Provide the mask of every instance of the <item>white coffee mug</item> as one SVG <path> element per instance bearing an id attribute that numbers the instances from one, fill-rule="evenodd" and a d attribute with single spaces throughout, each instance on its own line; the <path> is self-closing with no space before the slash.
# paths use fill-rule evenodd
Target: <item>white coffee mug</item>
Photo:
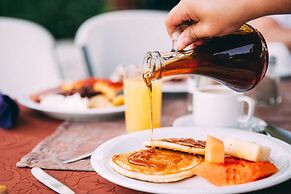
<path id="1" fill-rule="evenodd" d="M 210 85 L 206 86 L 199 87 L 194 91 L 193 100 L 193 119 L 195 124 L 199 126 L 218 127 L 237 127 L 247 125 L 250 121 L 254 114 L 255 104 L 254 100 L 252 98 L 245 96 L 241 93 L 235 92 L 223 86 L 219 85 Z M 244 114 L 244 104 L 245 102 L 248 106 L 247 114 Z"/>

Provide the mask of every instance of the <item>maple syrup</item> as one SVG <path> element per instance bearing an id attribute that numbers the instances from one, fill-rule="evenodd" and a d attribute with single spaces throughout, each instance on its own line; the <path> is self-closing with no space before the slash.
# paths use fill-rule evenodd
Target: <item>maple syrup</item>
<path id="1" fill-rule="evenodd" d="M 147 53 L 144 62 L 144 71 L 143 76 L 146 83 L 149 86 L 153 80 L 160 79 L 168 76 L 184 74 L 197 74 L 210 77 L 236 91 L 243 92 L 247 91 L 255 87 L 264 76 L 266 72 L 268 64 L 268 53 L 265 41 L 261 34 L 251 26 L 244 24 L 238 31 L 228 35 L 201 40 L 202 43 L 193 49 L 187 50 L 173 51 L 166 53 L 161 53 L 157 51 Z"/>
<path id="2" fill-rule="evenodd" d="M 187 153 L 177 152 L 169 150 L 162 150 L 150 148 L 145 150 L 140 150 L 135 152 L 129 156 L 128 157 L 128 162 L 134 165 L 145 167 L 147 169 L 156 169 L 153 171 L 161 171 L 167 169 L 168 172 L 177 170 L 178 167 L 176 165 L 183 160 L 185 164 L 192 161 L 195 156 L 193 155 L 188 155 Z"/>

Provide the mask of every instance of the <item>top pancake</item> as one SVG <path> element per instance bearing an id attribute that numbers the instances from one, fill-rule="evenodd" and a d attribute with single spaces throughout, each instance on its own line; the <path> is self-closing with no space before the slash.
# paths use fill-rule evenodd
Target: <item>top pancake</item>
<path id="1" fill-rule="evenodd" d="M 144 144 L 148 147 L 153 147 L 171 150 L 189 153 L 192 154 L 204 155 L 205 153 L 205 141 L 197 140 L 192 139 L 194 138 L 164 138 L 162 139 L 150 141 L 146 141 Z"/>
<path id="2" fill-rule="evenodd" d="M 163 149 L 163 150 L 149 148 L 151 149 L 148 149 L 131 152 L 120 154 L 116 154 L 113 156 L 110 164 L 115 171 L 123 175 L 128 177 L 146 181 L 155 182 L 172 182 L 184 179 L 190 177 L 194 175 L 193 171 L 194 167 L 203 161 L 203 158 L 198 156 L 181 152 L 177 152 Z"/>

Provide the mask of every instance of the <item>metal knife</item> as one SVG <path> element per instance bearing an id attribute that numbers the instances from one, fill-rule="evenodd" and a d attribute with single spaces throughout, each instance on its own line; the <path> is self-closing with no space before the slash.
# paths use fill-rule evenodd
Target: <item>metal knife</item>
<path id="1" fill-rule="evenodd" d="M 65 160 L 61 162 L 65 164 L 74 162 L 90 157 L 92 154 L 92 152 L 88 152 L 90 153 L 86 153 L 71 159 Z"/>
<path id="2" fill-rule="evenodd" d="M 63 194 L 74 194 L 76 193 L 62 183 L 46 173 L 46 172 L 41 169 L 37 167 L 35 167 L 31 169 L 31 172 L 34 177 L 48 187 L 58 193 Z"/>
<path id="3" fill-rule="evenodd" d="M 291 144 L 291 132 L 281 128 L 274 126 L 270 125 L 266 125 L 264 129 L 267 133 L 276 138 L 286 142 L 289 144 Z"/>

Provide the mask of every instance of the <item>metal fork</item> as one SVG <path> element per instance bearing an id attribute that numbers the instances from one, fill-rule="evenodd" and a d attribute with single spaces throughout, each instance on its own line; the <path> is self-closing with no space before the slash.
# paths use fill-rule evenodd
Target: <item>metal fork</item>
<path id="1" fill-rule="evenodd" d="M 250 126 L 249 128 L 251 132 L 252 131 L 258 133 L 265 134 L 265 135 L 273 137 L 283 141 L 291 145 L 291 132 L 287 130 L 283 129 L 282 128 L 267 124 L 267 125 Z"/>
<path id="2" fill-rule="evenodd" d="M 257 133 L 263 134 L 271 137 L 271 133 L 270 135 L 267 131 L 266 133 L 265 127 L 267 126 L 261 125 L 257 126 L 251 126 L 249 127 L 250 131 Z"/>

